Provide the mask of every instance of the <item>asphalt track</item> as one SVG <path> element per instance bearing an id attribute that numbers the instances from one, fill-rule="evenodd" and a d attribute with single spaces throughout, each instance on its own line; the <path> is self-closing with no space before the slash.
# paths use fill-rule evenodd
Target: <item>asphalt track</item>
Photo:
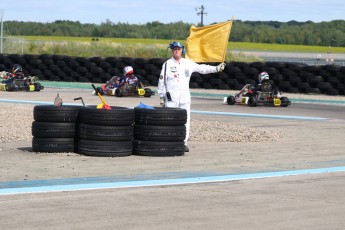
<path id="1" fill-rule="evenodd" d="M 259 143 L 189 142 L 191 151 L 182 157 L 159 158 L 132 156 L 124 158 L 97 158 L 80 156 L 76 154 L 35 154 L 30 151 L 30 143 L 6 144 L 2 145 L 0 168 L 1 177 L 0 190 L 0 225 L 1 229 L 211 229 L 343 229 L 345 222 L 344 215 L 345 193 L 345 157 L 344 146 L 345 108 L 343 100 L 325 101 L 296 99 L 289 108 L 230 106 L 222 103 L 222 95 L 202 95 L 193 92 L 192 119 L 203 119 L 234 123 L 247 127 L 285 133 L 284 137 L 277 141 Z M 32 103 L 36 104 L 51 103 L 58 92 L 63 98 L 65 104 L 81 103 L 73 99 L 82 96 L 86 104 L 97 104 L 101 101 L 86 89 L 48 88 L 41 92 L 29 94 L 24 92 L 14 93 L 0 92 L 0 103 Z M 106 97 L 107 104 L 113 105 L 135 107 L 140 101 L 153 106 L 158 106 L 158 96 L 150 98 L 126 98 Z"/>

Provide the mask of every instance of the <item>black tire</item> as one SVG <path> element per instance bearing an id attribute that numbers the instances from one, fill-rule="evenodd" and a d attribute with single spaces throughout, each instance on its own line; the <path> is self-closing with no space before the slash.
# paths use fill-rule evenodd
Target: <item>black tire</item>
<path id="1" fill-rule="evenodd" d="M 321 76 L 310 76 L 309 78 L 308 76 L 307 82 L 310 84 L 318 84 L 319 82 L 323 82 L 324 80 L 325 79 Z"/>
<path id="2" fill-rule="evenodd" d="M 135 115 L 135 124 L 142 125 L 150 125 L 175 126 L 182 125 L 186 124 L 187 118 L 187 111 L 184 109 L 178 108 L 158 107 L 154 107 L 154 109 L 147 109 L 134 107 Z"/>
<path id="3" fill-rule="evenodd" d="M 163 157 L 176 156 L 180 156 L 184 155 L 185 151 L 184 141 L 174 142 L 160 142 L 152 141 L 134 140 L 133 143 L 133 154 L 138 155 L 146 156 Z"/>
<path id="4" fill-rule="evenodd" d="M 30 91 L 30 86 L 29 85 L 25 85 L 25 86 L 20 87 L 21 89 L 26 91 Z"/>
<path id="5" fill-rule="evenodd" d="M 230 95 L 230 96 L 227 97 L 227 104 L 230 105 L 234 105 L 235 103 L 235 97 Z"/>
<path id="6" fill-rule="evenodd" d="M 334 88 L 327 90 L 326 94 L 329 95 L 335 95 L 333 96 L 338 95 L 339 95 L 339 90 L 337 89 L 332 89 Z"/>
<path id="7" fill-rule="evenodd" d="M 81 123 L 79 123 L 79 134 L 78 134 L 80 139 L 94 140 L 105 141 L 129 141 L 133 139 L 133 126 L 107 126 L 93 125 Z"/>
<path id="8" fill-rule="evenodd" d="M 198 84 L 199 83 L 194 82 L 190 82 L 189 85 L 190 88 L 193 89 L 200 88 Z"/>
<path id="9" fill-rule="evenodd" d="M 150 88 L 146 88 L 144 89 L 145 91 L 144 97 L 152 97 L 150 96 L 154 95 L 154 93 Z"/>
<path id="10" fill-rule="evenodd" d="M 111 142 L 107 141 L 82 140 L 79 140 L 78 147 L 78 153 L 81 154 L 89 156 L 106 157 L 120 157 L 129 156 L 132 154 L 133 150 L 133 142 L 131 141 L 115 141 Z"/>
<path id="11" fill-rule="evenodd" d="M 112 110 L 107 110 L 97 109 L 96 106 L 88 106 L 86 107 L 82 107 L 80 110 L 79 119 L 81 123 L 91 124 L 96 125 L 100 125 L 121 126 L 125 126 L 132 125 L 134 122 L 134 110 L 130 108 L 125 107 L 121 107 L 111 106 Z"/>
<path id="12" fill-rule="evenodd" d="M 317 88 L 321 89 L 320 90 L 320 91 L 325 92 L 331 89 L 333 89 L 332 85 L 330 84 L 332 83 L 326 82 L 320 82 L 317 84 Z"/>
<path id="13" fill-rule="evenodd" d="M 121 89 L 117 88 L 115 90 L 115 96 L 118 97 L 122 97 L 123 95 L 123 93 Z"/>
<path id="14" fill-rule="evenodd" d="M 8 91 L 14 91 L 16 87 L 13 83 L 7 83 L 5 86 L 5 90 Z"/>
<path id="15" fill-rule="evenodd" d="M 75 123 L 67 123 L 47 122 L 43 122 L 33 121 L 32 126 L 32 134 L 34 137 L 49 138 L 53 137 L 56 138 L 73 138 L 75 137 L 75 133 L 76 127 Z"/>
<path id="16" fill-rule="evenodd" d="M 34 108 L 34 119 L 35 121 L 46 122 L 76 122 L 78 118 L 79 112 L 82 107 L 80 106 L 67 106 L 61 105 L 63 106 L 45 105 L 36 105 Z"/>
<path id="17" fill-rule="evenodd" d="M 306 94 L 321 94 L 321 92 L 319 88 L 306 88 L 305 91 Z"/>
<path id="18" fill-rule="evenodd" d="M 51 153 L 56 152 L 76 152 L 75 138 L 43 138 L 33 137 L 32 142 L 32 151 L 35 152 L 47 152 Z"/>
<path id="19" fill-rule="evenodd" d="M 256 107 L 257 105 L 257 98 L 254 96 L 250 96 L 248 100 L 248 105 L 251 107 Z"/>
<path id="20" fill-rule="evenodd" d="M 42 86 L 41 84 L 36 82 L 35 84 L 34 82 L 34 91 L 39 91 L 44 88 Z"/>
<path id="21" fill-rule="evenodd" d="M 182 141 L 185 139 L 186 135 L 186 129 L 185 125 L 179 126 L 163 126 L 141 125 L 134 125 L 134 138 L 138 140 L 155 141 L 164 141 L 171 142 Z"/>
<path id="22" fill-rule="evenodd" d="M 286 107 L 290 105 L 291 104 L 288 98 L 286 97 L 282 97 L 280 98 L 281 102 L 281 107 Z"/>

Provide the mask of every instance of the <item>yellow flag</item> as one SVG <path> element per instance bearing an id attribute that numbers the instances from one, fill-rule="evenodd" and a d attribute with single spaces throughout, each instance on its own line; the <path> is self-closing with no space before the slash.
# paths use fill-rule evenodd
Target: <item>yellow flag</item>
<path id="1" fill-rule="evenodd" d="M 186 58 L 193 60 L 195 62 L 224 62 L 229 38 L 232 25 L 232 20 L 230 21 L 224 22 L 198 28 L 194 26 L 191 26 L 190 31 L 190 35 L 187 39 L 186 44 Z"/>

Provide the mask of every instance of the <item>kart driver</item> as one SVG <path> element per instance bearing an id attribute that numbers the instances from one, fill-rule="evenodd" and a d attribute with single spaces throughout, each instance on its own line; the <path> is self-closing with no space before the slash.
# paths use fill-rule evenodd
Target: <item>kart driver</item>
<path id="1" fill-rule="evenodd" d="M 189 137 L 190 123 L 190 114 L 191 98 L 189 86 L 190 78 L 193 72 L 197 72 L 203 74 L 219 72 L 223 71 L 225 67 L 225 63 L 222 63 L 217 66 L 214 66 L 202 64 L 198 64 L 188 59 L 183 58 L 182 55 L 185 54 L 185 49 L 183 45 L 179 42 L 174 41 L 170 43 L 168 47 L 172 50 L 172 57 L 163 64 L 158 84 L 158 92 L 160 96 L 160 104 L 164 107 L 176 107 L 188 110 L 187 111 L 186 133 L 185 144 L 185 152 L 189 152 L 189 148 L 187 146 L 187 142 Z"/>
<path id="2" fill-rule="evenodd" d="M 138 78 L 134 75 L 134 71 L 132 67 L 133 66 L 126 66 L 123 71 L 123 76 L 124 74 L 125 81 L 127 84 L 133 86 L 131 85 L 136 85 L 138 80 Z"/>
<path id="3" fill-rule="evenodd" d="M 25 79 L 25 77 L 23 71 L 22 66 L 18 64 L 14 64 L 11 70 L 11 77 L 14 78 L 21 79 Z"/>
<path id="4" fill-rule="evenodd" d="M 26 79 L 24 74 L 23 71 L 22 66 L 18 64 L 14 64 L 12 68 L 11 67 L 11 72 L 2 72 L 2 78 L 5 79 L 1 82 L 4 83 L 5 83 L 13 81 L 15 79 Z"/>
<path id="5" fill-rule="evenodd" d="M 256 91 L 267 92 L 273 92 L 273 95 L 278 95 L 279 93 L 279 92 L 270 80 L 269 78 L 269 74 L 266 72 L 261 72 L 258 77 L 259 84 L 258 85 L 256 88 Z"/>
<path id="6" fill-rule="evenodd" d="M 125 82 L 127 82 L 127 75 L 133 74 L 133 68 L 131 66 L 127 66 L 124 68 L 123 75 L 124 76 L 114 76 L 108 81 L 107 82 L 105 86 L 106 89 L 114 89 L 122 87 Z"/>

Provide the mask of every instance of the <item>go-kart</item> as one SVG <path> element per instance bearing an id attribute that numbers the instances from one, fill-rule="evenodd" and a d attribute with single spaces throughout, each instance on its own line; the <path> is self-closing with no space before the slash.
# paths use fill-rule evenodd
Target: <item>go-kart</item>
<path id="1" fill-rule="evenodd" d="M 254 107 L 258 105 L 272 106 L 281 107 L 286 107 L 290 105 L 291 104 L 290 100 L 286 97 L 281 96 L 281 92 L 279 90 L 275 89 L 271 89 L 267 91 L 261 91 L 257 90 L 255 86 L 251 84 L 246 84 L 240 91 L 239 93 L 235 94 L 235 96 L 230 95 L 226 99 L 227 104 L 230 105 L 238 104 L 243 105 L 247 105 L 251 107 Z"/>
<path id="2" fill-rule="evenodd" d="M 10 73 L 4 71 L 0 73 L 0 90 L 3 91 L 39 91 L 45 88 L 39 82 L 35 82 L 39 79 L 35 76 L 30 76 L 22 78 L 20 78 L 12 77 Z"/>
<path id="3" fill-rule="evenodd" d="M 93 92 L 94 96 L 95 94 L 96 96 L 98 91 L 101 95 L 107 95 L 120 97 L 127 96 L 139 96 L 150 97 L 155 94 L 155 92 L 149 88 L 145 88 L 144 84 L 141 82 L 137 80 L 137 78 L 129 80 L 127 79 L 129 78 L 122 78 L 118 76 L 114 76 L 105 84 L 101 85 L 101 87 L 97 87 Z"/>

